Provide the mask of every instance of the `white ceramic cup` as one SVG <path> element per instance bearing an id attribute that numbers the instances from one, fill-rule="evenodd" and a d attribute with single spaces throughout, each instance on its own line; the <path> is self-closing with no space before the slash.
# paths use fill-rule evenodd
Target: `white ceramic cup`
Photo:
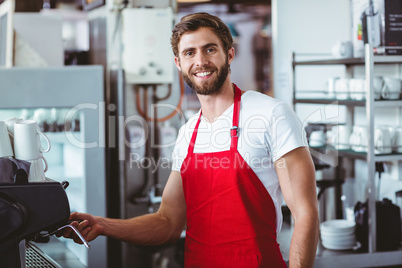
<path id="1" fill-rule="evenodd" d="M 48 167 L 46 160 L 43 156 L 41 158 L 35 159 L 30 161 L 31 163 L 30 169 L 28 177 L 28 181 L 31 182 L 40 182 L 45 181 L 45 172 L 47 171 Z M 43 162 L 46 165 L 44 166 L 43 167 Z"/>
<path id="2" fill-rule="evenodd" d="M 336 81 L 340 78 L 338 77 L 329 77 L 327 81 L 327 98 L 332 99 L 336 98 L 336 92 L 335 87 Z"/>
<path id="3" fill-rule="evenodd" d="M 311 133 L 309 139 L 309 145 L 312 147 L 317 147 L 324 146 L 326 142 L 326 138 L 325 134 L 323 130 L 317 130 L 312 132 Z"/>
<path id="4" fill-rule="evenodd" d="M 381 94 L 384 82 L 382 77 L 374 77 L 373 80 L 373 86 L 372 84 L 374 91 L 374 96 L 376 100 L 382 99 L 381 98 Z"/>
<path id="5" fill-rule="evenodd" d="M 5 124 L 6 123 L 10 138 L 12 148 L 14 149 L 14 126 L 15 122 L 23 121 L 23 119 L 21 118 L 14 117 L 4 120 Z"/>
<path id="6" fill-rule="evenodd" d="M 335 81 L 335 86 L 336 98 L 340 100 L 345 100 L 349 98 L 349 79 L 347 78 L 340 78 Z"/>
<path id="7" fill-rule="evenodd" d="M 14 125 L 16 122 L 20 122 L 24 120 L 21 118 L 14 117 L 4 120 L 5 124 L 6 123 L 8 131 L 13 135 L 14 135 Z"/>
<path id="8" fill-rule="evenodd" d="M 374 132 L 375 142 L 375 146 L 374 150 L 376 154 L 388 154 L 392 152 L 391 134 L 389 128 L 390 127 L 382 126 L 376 126 Z"/>
<path id="9" fill-rule="evenodd" d="M 37 159 L 43 157 L 42 153 L 50 151 L 51 145 L 50 141 L 46 135 L 40 131 L 35 120 L 24 120 L 14 123 L 14 142 L 15 158 L 17 159 L 29 161 Z M 43 136 L 47 143 L 47 147 L 45 150 L 42 146 L 39 134 Z"/>
<path id="10" fill-rule="evenodd" d="M 398 99 L 400 98 L 401 88 L 401 82 L 399 79 L 391 77 L 383 77 L 383 85 L 381 89 L 381 97 L 384 99 Z"/>
<path id="11" fill-rule="evenodd" d="M 350 149 L 349 138 L 350 140 L 351 131 L 350 126 L 346 125 L 337 125 L 332 128 L 332 132 L 331 141 L 334 147 L 341 150 Z"/>
<path id="12" fill-rule="evenodd" d="M 350 143 L 352 150 L 356 151 L 357 152 L 366 152 L 367 150 L 368 139 L 367 132 L 367 128 L 364 126 L 355 125 L 354 124 L 352 133 L 350 137 Z"/>
<path id="13" fill-rule="evenodd" d="M 350 98 L 353 100 L 364 100 L 365 98 L 365 91 L 366 93 L 365 86 L 365 81 L 364 79 L 354 78 L 352 79 L 350 79 L 349 84 Z"/>
<path id="14" fill-rule="evenodd" d="M 395 128 L 393 137 L 392 141 L 393 151 L 395 152 L 402 153 L 402 128 L 400 127 L 396 128 Z"/>
<path id="15" fill-rule="evenodd" d="M 4 121 L 0 121 L 0 157 L 13 157 L 14 155 L 10 139 L 9 134 L 6 123 Z"/>
<path id="16" fill-rule="evenodd" d="M 337 41 L 333 47 L 332 48 L 332 54 L 334 57 L 341 58 L 349 58 L 353 56 L 353 45 L 351 41 Z"/>

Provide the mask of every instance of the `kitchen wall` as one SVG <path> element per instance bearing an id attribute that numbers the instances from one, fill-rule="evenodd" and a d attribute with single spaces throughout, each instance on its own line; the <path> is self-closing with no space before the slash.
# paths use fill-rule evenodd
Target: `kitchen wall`
<path id="1" fill-rule="evenodd" d="M 340 0 L 336 1 L 328 0 L 272 0 L 272 21 L 274 76 L 274 85 L 275 97 L 280 99 L 290 104 L 292 94 L 290 76 L 291 67 L 290 62 L 292 52 L 308 54 L 314 53 L 328 55 L 320 55 L 321 58 L 327 58 L 331 51 L 331 47 L 335 44 L 337 40 L 350 40 L 351 32 L 351 22 L 349 4 L 349 0 Z M 310 86 L 315 87 L 322 83 L 322 78 L 327 78 L 326 73 L 318 76 L 316 71 L 312 69 L 309 76 L 304 74 L 300 83 L 306 83 L 306 87 Z M 318 67 L 317 71 L 324 68 Z M 310 57 L 307 54 L 304 58 Z"/>

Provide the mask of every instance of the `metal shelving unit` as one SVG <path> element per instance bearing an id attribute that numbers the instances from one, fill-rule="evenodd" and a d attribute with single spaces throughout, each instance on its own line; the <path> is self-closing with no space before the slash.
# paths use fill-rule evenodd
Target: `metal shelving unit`
<path id="1" fill-rule="evenodd" d="M 373 87 L 374 67 L 377 64 L 402 64 L 402 56 L 374 56 L 372 47 L 368 44 L 365 45 L 365 58 L 360 58 L 296 61 L 294 52 L 292 56 L 292 71 L 293 101 L 294 107 L 298 104 L 328 105 L 332 104 L 346 106 L 348 112 L 347 119 L 349 125 L 353 124 L 353 115 L 355 107 L 365 107 L 368 136 L 367 153 L 362 153 L 351 150 L 337 150 L 338 157 L 365 160 L 367 164 L 369 218 L 368 222 L 369 226 L 369 253 L 341 252 L 335 252 L 327 250 L 320 245 L 317 255 L 316 262 L 316 266 L 320 267 L 320 264 L 327 263 L 333 259 L 338 268 L 340 263 L 359 264 L 362 259 L 369 260 L 376 259 L 371 267 L 384 265 L 396 265 L 402 263 L 402 248 L 393 252 L 377 252 L 376 247 L 376 197 L 375 174 L 375 162 L 386 161 L 402 161 L 402 154 L 386 154 L 376 155 L 374 152 L 374 109 L 384 107 L 402 107 L 402 100 L 375 100 Z M 296 96 L 296 91 L 295 74 L 297 66 L 314 66 L 316 65 L 343 65 L 347 67 L 351 67 L 357 65 L 364 65 L 366 80 L 366 96 L 364 100 L 349 100 L 302 98 Z M 379 263 L 379 258 L 383 259 L 383 263 Z M 336 150 L 333 148 L 327 148 L 330 150 Z"/>

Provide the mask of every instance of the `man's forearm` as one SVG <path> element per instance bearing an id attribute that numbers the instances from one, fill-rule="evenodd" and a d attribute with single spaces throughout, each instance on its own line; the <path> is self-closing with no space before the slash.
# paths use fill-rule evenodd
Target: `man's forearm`
<path id="1" fill-rule="evenodd" d="M 156 245 L 171 242 L 173 242 L 178 239 L 184 226 L 176 226 L 166 218 L 157 213 L 153 213 L 129 219 L 123 219 L 97 218 L 98 222 L 102 226 L 104 231 L 102 235 L 108 236 L 123 241 L 140 245 Z"/>
<path id="2" fill-rule="evenodd" d="M 304 217 L 300 217 L 297 219 L 295 219 L 294 230 L 291 242 L 289 256 L 289 267 L 292 268 L 301 267 L 305 268 L 309 267 L 313 267 L 315 259 L 318 240 L 319 238 L 319 221 L 317 215 L 308 216 L 307 213 Z"/>

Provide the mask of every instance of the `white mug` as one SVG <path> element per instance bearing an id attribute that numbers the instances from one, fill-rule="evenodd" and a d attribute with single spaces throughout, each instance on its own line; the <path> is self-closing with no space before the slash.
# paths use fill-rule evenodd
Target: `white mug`
<path id="1" fill-rule="evenodd" d="M 10 138 L 12 148 L 14 149 L 14 126 L 15 122 L 19 122 L 24 120 L 21 118 L 14 117 L 4 120 L 5 124 L 6 123 Z"/>
<path id="2" fill-rule="evenodd" d="M 399 127 L 394 130 L 394 133 L 392 141 L 393 151 L 395 152 L 402 153 L 402 128 L 400 127 Z"/>
<path id="3" fill-rule="evenodd" d="M 391 77 L 383 77 L 383 85 L 381 89 L 381 97 L 384 99 L 398 99 L 400 98 L 401 88 L 401 82 L 399 79 Z"/>
<path id="4" fill-rule="evenodd" d="M 381 98 L 381 94 L 384 82 L 382 77 L 375 77 L 373 78 L 373 82 L 374 96 L 376 100 L 382 99 Z"/>
<path id="5" fill-rule="evenodd" d="M 375 146 L 374 150 L 376 154 L 388 154 L 392 152 L 391 134 L 389 128 L 384 126 L 376 126 L 374 132 L 375 142 Z"/>
<path id="6" fill-rule="evenodd" d="M 6 123 L 4 121 L 0 121 L 0 157 L 13 157 L 14 155 L 10 139 L 9 134 Z"/>
<path id="7" fill-rule="evenodd" d="M 29 161 L 31 162 L 30 169 L 28 177 L 28 181 L 31 182 L 41 182 L 45 181 L 45 172 L 47 171 L 48 167 L 46 159 L 42 156 L 40 158 Z M 43 166 L 43 162 L 45 163 L 45 167 Z"/>
<path id="8" fill-rule="evenodd" d="M 318 130 L 311 132 L 311 133 L 309 137 L 309 145 L 312 147 L 317 147 L 324 146 L 326 142 L 326 138 L 325 134 L 323 130 Z"/>
<path id="9" fill-rule="evenodd" d="M 337 41 L 333 47 L 332 48 L 332 54 L 334 57 L 341 58 L 349 58 L 353 56 L 353 45 L 351 41 Z"/>
<path id="10" fill-rule="evenodd" d="M 336 81 L 340 78 L 338 77 L 329 77 L 327 81 L 327 98 L 332 99 L 336 98 L 336 92 L 335 87 Z"/>
<path id="11" fill-rule="evenodd" d="M 24 120 L 24 121 L 16 122 L 14 125 L 14 142 L 15 158 L 17 159 L 29 161 L 42 157 L 42 153 L 50 151 L 51 146 L 50 141 L 46 135 L 40 131 L 35 120 Z M 47 147 L 45 150 L 42 146 L 39 135 L 42 135 L 45 139 L 47 143 Z"/>
<path id="12" fill-rule="evenodd" d="M 349 79 L 347 78 L 340 78 L 335 81 L 335 90 L 337 99 L 341 100 L 345 100 L 349 98 Z"/>
<path id="13" fill-rule="evenodd" d="M 350 140 L 351 131 L 350 126 L 346 125 L 337 125 L 332 128 L 332 133 L 331 138 L 333 146 L 337 149 L 343 150 L 350 149 L 349 138 Z"/>
<path id="14" fill-rule="evenodd" d="M 365 81 L 364 79 L 354 78 L 352 79 L 350 79 L 349 84 L 350 98 L 353 100 L 364 100 L 365 98 L 365 91 L 366 93 L 365 86 Z"/>
<path id="15" fill-rule="evenodd" d="M 21 118 L 14 117 L 4 120 L 5 124 L 6 123 L 8 131 L 13 135 L 14 135 L 14 125 L 16 122 L 20 122 L 24 120 Z"/>
<path id="16" fill-rule="evenodd" d="M 353 131 L 350 137 L 350 143 L 352 150 L 356 151 L 357 152 L 366 152 L 367 150 L 368 139 L 367 132 L 367 128 L 363 126 L 355 125 L 353 127 Z"/>

